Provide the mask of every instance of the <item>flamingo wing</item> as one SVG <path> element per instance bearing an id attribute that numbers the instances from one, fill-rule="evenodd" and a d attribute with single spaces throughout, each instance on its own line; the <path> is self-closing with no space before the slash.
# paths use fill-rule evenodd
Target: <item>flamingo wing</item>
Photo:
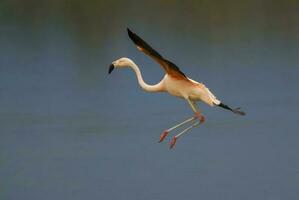
<path id="1" fill-rule="evenodd" d="M 170 61 L 164 58 L 155 50 L 148 44 L 136 34 L 134 33 L 129 29 L 127 29 L 129 37 L 130 37 L 133 42 L 134 42 L 138 49 L 155 60 L 155 61 L 159 63 L 166 72 L 168 74 L 181 78 L 187 79 L 186 75 L 173 63 Z"/>

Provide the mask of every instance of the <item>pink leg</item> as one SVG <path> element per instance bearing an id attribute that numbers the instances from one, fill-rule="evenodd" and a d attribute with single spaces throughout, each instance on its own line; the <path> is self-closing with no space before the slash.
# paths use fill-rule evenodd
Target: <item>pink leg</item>
<path id="1" fill-rule="evenodd" d="M 170 131 L 166 130 L 161 134 L 160 138 L 159 143 L 163 141 L 169 133 L 169 132 Z"/>
<path id="2" fill-rule="evenodd" d="M 191 107 L 195 114 L 195 117 L 201 122 L 199 123 L 203 123 L 205 120 L 204 116 L 202 115 L 201 114 L 198 108 L 197 107 L 196 102 L 191 100 L 187 98 L 188 99 L 186 99 Z"/>
<path id="3" fill-rule="evenodd" d="M 185 133 L 195 127 L 199 124 L 201 123 L 199 122 L 195 122 L 195 123 L 188 127 L 178 134 L 174 136 L 170 143 L 170 148 L 172 149 L 174 147 L 176 142 L 179 137 L 180 137 Z"/>
<path id="4" fill-rule="evenodd" d="M 171 131 L 191 121 L 197 118 L 198 117 L 192 117 L 188 119 L 170 128 L 166 130 L 161 134 L 159 142 L 161 142 L 166 138 L 170 131 Z"/>
<path id="5" fill-rule="evenodd" d="M 198 110 L 196 113 L 195 111 L 195 116 L 200 122 L 201 123 L 205 122 L 205 117 L 202 115 L 201 114 Z"/>
<path id="6" fill-rule="evenodd" d="M 177 138 L 175 135 L 170 142 L 170 149 L 172 149 L 175 145 L 176 144 Z"/>

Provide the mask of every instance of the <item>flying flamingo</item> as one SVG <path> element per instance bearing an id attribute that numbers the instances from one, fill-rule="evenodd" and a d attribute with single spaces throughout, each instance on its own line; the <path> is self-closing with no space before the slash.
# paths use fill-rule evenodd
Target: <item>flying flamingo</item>
<path id="1" fill-rule="evenodd" d="M 134 42 L 138 49 L 155 60 L 155 61 L 159 63 L 166 73 L 162 80 L 158 83 L 154 85 L 150 85 L 144 82 L 139 67 L 130 59 L 124 57 L 114 61 L 109 68 L 109 75 L 113 70 L 115 68 L 122 68 L 129 67 L 133 69 L 137 77 L 138 82 L 142 89 L 148 92 L 167 92 L 172 95 L 178 97 L 185 99 L 187 101 L 194 113 L 194 116 L 166 130 L 161 134 L 159 142 L 162 142 L 170 132 L 185 124 L 195 121 L 192 125 L 188 127 L 181 132 L 174 136 L 170 142 L 170 148 L 173 148 L 178 138 L 191 129 L 201 123 L 205 122 L 205 117 L 201 113 L 196 104 L 196 101 L 201 101 L 213 107 L 215 105 L 231 111 L 236 114 L 241 115 L 245 115 L 245 112 L 241 111 L 240 108 L 233 109 L 230 107 L 224 104 L 214 96 L 208 88 L 203 84 L 195 81 L 187 77 L 175 64 L 168 60 L 163 57 L 142 39 L 134 33 L 129 29 L 127 29 L 130 38 Z"/>

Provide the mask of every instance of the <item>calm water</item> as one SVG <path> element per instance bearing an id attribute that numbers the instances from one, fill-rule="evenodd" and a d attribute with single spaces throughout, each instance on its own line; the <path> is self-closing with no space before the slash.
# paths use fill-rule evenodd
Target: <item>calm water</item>
<path id="1" fill-rule="evenodd" d="M 54 8 L 52 13 L 27 15 L 18 10 L 12 15 L 1 19 L 0 57 L 0 199 L 137 199 L 284 199 L 299 199 L 298 123 L 299 47 L 298 29 L 294 29 L 297 15 L 292 9 L 285 9 L 276 15 L 263 16 L 264 10 L 260 9 L 257 16 L 257 25 L 250 22 L 250 9 L 229 17 L 222 21 L 217 16 L 208 22 L 197 19 L 198 27 L 189 26 L 186 21 L 194 16 L 177 17 L 177 23 L 169 23 L 172 19 L 159 20 L 157 16 L 151 19 L 147 10 L 139 21 L 135 18 L 139 11 L 123 16 L 106 11 L 101 17 L 92 15 L 87 18 L 71 18 L 76 25 L 55 15 L 65 12 Z M 138 51 L 128 39 L 125 29 L 128 25 L 148 41 L 164 55 L 176 63 L 190 77 L 204 83 L 224 102 L 234 107 L 240 106 L 248 114 L 244 117 L 239 117 L 219 108 L 198 104 L 206 117 L 206 123 L 180 138 L 175 149 L 169 151 L 167 142 L 158 144 L 159 136 L 164 129 L 190 116 L 192 112 L 187 103 L 166 94 L 151 94 L 143 92 L 137 84 L 134 74 L 129 70 L 115 70 L 109 77 L 107 73 L 110 62 L 122 56 L 130 57 L 139 65 L 147 82 L 156 84 L 164 74 L 158 65 Z M 235 15 L 246 15 L 245 21 L 233 21 Z M 288 17 L 278 21 L 284 13 L 289 13 Z M 130 4 L 129 8 L 147 6 Z M 111 19 L 111 25 L 105 25 L 107 18 Z M 176 16 L 174 12 L 168 11 L 169 16 Z M 280 9 L 274 7 L 269 10 L 275 12 Z M 160 4 L 156 3 L 149 9 L 153 9 Z M 223 9 L 215 6 L 216 12 Z M 84 25 L 87 20 L 93 23 Z M 163 24 L 170 24 L 168 29 Z M 94 28 L 97 21 L 99 27 Z"/>

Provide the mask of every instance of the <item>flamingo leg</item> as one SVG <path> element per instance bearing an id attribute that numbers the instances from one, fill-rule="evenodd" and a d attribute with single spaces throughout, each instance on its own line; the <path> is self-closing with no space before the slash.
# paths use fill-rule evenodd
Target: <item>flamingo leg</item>
<path id="1" fill-rule="evenodd" d="M 178 124 L 177 124 L 170 128 L 166 130 L 161 134 L 159 142 L 162 142 L 166 137 L 169 133 L 170 132 L 175 129 L 183 125 L 196 119 L 195 115 L 194 117 L 189 118 L 186 120 Z"/>
<path id="2" fill-rule="evenodd" d="M 173 137 L 171 141 L 170 142 L 170 149 L 174 147 L 178 138 L 188 131 L 195 127 L 199 124 L 200 124 L 199 120 L 198 122 L 196 122 L 179 133 Z"/>
<path id="3" fill-rule="evenodd" d="M 190 106 L 194 112 L 195 113 L 195 117 L 201 122 L 199 123 L 203 123 L 205 121 L 205 117 L 202 115 L 201 114 L 201 113 L 196 104 L 197 103 L 193 101 L 188 98 L 187 99 L 187 100 Z"/>
<path id="4" fill-rule="evenodd" d="M 170 148 L 173 148 L 175 144 L 177 139 L 182 135 L 188 131 L 195 127 L 199 124 L 204 122 L 205 120 L 204 116 L 202 116 L 195 102 L 191 100 L 188 98 L 186 98 L 190 106 L 194 112 L 195 114 L 195 116 L 188 119 L 166 130 L 161 134 L 159 142 L 161 142 L 166 138 L 170 131 L 171 131 L 183 125 L 196 119 L 200 120 L 197 122 L 196 122 L 182 131 L 178 134 L 173 137 L 170 143 Z"/>
<path id="5" fill-rule="evenodd" d="M 188 131 L 197 126 L 200 122 L 195 122 L 195 123 L 185 129 L 181 132 L 176 135 L 175 137 L 178 138 Z"/>
<path id="6" fill-rule="evenodd" d="M 175 145 L 178 138 L 188 131 L 195 127 L 199 124 L 204 122 L 205 120 L 204 116 L 202 116 L 195 102 L 191 100 L 188 98 L 185 99 L 188 101 L 188 102 L 190 106 L 194 112 L 195 113 L 195 117 L 193 117 L 197 119 L 200 121 L 196 122 L 179 133 L 173 137 L 171 141 L 170 142 L 170 148 L 173 148 Z"/>

